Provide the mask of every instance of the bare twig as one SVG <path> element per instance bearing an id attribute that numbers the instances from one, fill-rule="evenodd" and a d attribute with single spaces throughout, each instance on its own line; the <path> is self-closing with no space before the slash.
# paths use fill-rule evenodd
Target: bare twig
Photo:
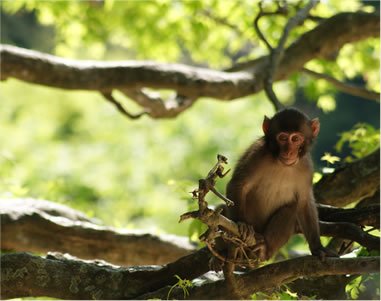
<path id="1" fill-rule="evenodd" d="M 243 266 L 253 266 L 258 262 L 258 258 L 249 258 L 246 254 L 249 252 L 255 252 L 263 241 L 258 240 L 256 245 L 248 246 L 245 242 L 241 240 L 238 225 L 218 212 L 208 208 L 208 204 L 205 199 L 206 194 L 210 191 L 214 192 L 218 196 L 229 206 L 233 205 L 234 203 L 218 192 L 216 193 L 214 188 L 216 179 L 224 177 L 230 170 L 224 173 L 224 169 L 223 164 L 227 164 L 227 158 L 221 155 L 217 156 L 218 161 L 215 165 L 209 172 L 206 178 L 199 180 L 199 188 L 192 192 L 193 197 L 198 199 L 199 210 L 185 213 L 180 218 L 180 222 L 189 218 L 196 218 L 198 219 L 208 226 L 207 231 L 200 236 L 200 240 L 206 243 L 213 255 L 224 262 L 232 263 Z M 240 253 L 244 258 L 226 258 L 218 253 L 214 248 L 216 237 L 219 237 L 241 251 Z"/>
<path id="2" fill-rule="evenodd" d="M 192 106 L 196 98 L 197 97 L 185 96 L 177 94 L 173 97 L 169 99 L 165 100 L 162 99 L 159 93 L 147 92 L 142 89 L 121 89 L 122 93 L 137 103 L 144 108 L 149 115 L 153 118 L 170 118 L 175 117 L 179 114 L 187 109 Z"/>
<path id="3" fill-rule="evenodd" d="M 228 18 L 218 16 L 214 14 L 209 10 L 211 9 L 205 9 L 201 11 L 202 14 L 215 22 L 215 23 L 223 25 L 227 27 L 228 27 L 234 31 L 240 36 L 241 36 L 244 34 L 242 30 L 237 26 L 234 24 L 230 23 L 227 19 Z"/>
<path id="4" fill-rule="evenodd" d="M 294 27 L 303 22 L 308 15 L 310 10 L 317 4 L 317 0 L 310 0 L 308 4 L 297 12 L 296 15 L 289 19 L 283 31 L 283 33 L 276 48 L 271 51 L 270 56 L 270 65 L 266 76 L 264 82 L 264 89 L 269 99 L 272 103 L 276 111 L 284 107 L 283 106 L 278 99 L 273 89 L 273 77 L 276 70 L 279 64 L 283 57 L 284 51 L 284 47 L 286 43 L 289 34 Z"/>
<path id="5" fill-rule="evenodd" d="M 278 7 L 276 11 L 270 12 L 265 12 L 263 9 L 263 3 L 261 0 L 259 3 L 258 1 L 259 12 L 254 20 L 253 25 L 257 35 L 259 39 L 263 41 L 270 52 L 273 51 L 273 48 L 266 38 L 265 36 L 260 29 L 259 25 L 259 21 L 263 16 L 280 15 L 287 15 L 288 13 L 287 4 L 282 5 L 281 1 L 277 2 Z"/>
<path id="6" fill-rule="evenodd" d="M 122 104 L 117 101 L 112 95 L 112 92 L 102 92 L 102 94 L 106 100 L 113 104 L 117 109 L 119 112 L 131 119 L 138 119 L 144 115 L 148 113 L 145 111 L 142 112 L 137 114 L 132 114 L 127 111 L 122 105 Z"/>
<path id="7" fill-rule="evenodd" d="M 366 99 L 373 100 L 380 102 L 380 93 L 368 90 L 364 88 L 351 84 L 340 81 L 328 75 L 320 73 L 317 72 L 303 67 L 302 72 L 304 73 L 318 79 L 322 79 L 330 83 L 334 86 L 340 91 L 348 94 L 358 96 Z"/>

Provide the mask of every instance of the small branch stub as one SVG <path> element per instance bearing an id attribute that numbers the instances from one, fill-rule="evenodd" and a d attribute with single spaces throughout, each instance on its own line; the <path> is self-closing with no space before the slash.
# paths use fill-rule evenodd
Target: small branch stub
<path id="1" fill-rule="evenodd" d="M 224 173 L 224 164 L 227 164 L 227 158 L 222 155 L 217 155 L 217 162 L 207 175 L 205 179 L 200 179 L 198 188 L 191 192 L 193 198 L 198 200 L 199 210 L 184 213 L 180 217 L 180 222 L 190 218 L 196 218 L 208 226 L 208 229 L 199 237 L 201 241 L 205 242 L 212 254 L 219 259 L 225 262 L 230 262 L 242 266 L 252 266 L 258 262 L 258 258 L 254 254 L 258 249 L 261 242 L 259 241 L 254 245 L 249 246 L 241 239 L 241 235 L 237 224 L 221 214 L 221 210 L 213 210 L 208 207 L 208 204 L 205 198 L 208 192 L 211 191 L 217 196 L 225 202 L 227 206 L 233 206 L 234 202 L 230 200 L 215 189 L 215 186 L 217 178 L 222 178 L 228 174 L 230 169 Z M 218 251 L 214 249 L 216 238 L 221 238 L 228 244 L 241 251 L 242 258 L 230 258 L 228 259 L 218 253 Z M 254 258 L 251 258 L 248 254 L 254 255 Z"/>

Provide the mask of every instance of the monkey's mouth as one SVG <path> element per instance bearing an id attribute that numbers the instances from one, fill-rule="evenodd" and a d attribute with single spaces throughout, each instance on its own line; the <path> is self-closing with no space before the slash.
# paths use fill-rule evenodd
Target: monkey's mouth
<path id="1" fill-rule="evenodd" d="M 298 163 L 299 159 L 298 157 L 294 158 L 291 158 L 279 157 L 279 160 L 283 165 L 288 166 L 292 166 Z"/>

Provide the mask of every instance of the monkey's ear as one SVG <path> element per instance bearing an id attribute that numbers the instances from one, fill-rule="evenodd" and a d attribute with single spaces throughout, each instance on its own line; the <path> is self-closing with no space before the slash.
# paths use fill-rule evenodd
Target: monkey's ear
<path id="1" fill-rule="evenodd" d="M 311 120 L 311 125 L 312 135 L 314 138 L 317 137 L 318 134 L 320 130 L 320 123 L 318 118 L 315 118 Z"/>
<path id="2" fill-rule="evenodd" d="M 270 124 L 270 119 L 266 116 L 264 116 L 264 118 L 262 126 L 263 131 L 266 136 L 269 130 Z"/>

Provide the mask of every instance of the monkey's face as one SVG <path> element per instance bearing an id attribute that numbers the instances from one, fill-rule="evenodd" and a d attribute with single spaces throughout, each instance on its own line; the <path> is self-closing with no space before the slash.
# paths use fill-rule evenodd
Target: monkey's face
<path id="1" fill-rule="evenodd" d="M 276 142 L 279 146 L 279 150 L 278 159 L 285 165 L 290 166 L 295 164 L 298 162 L 300 154 L 303 152 L 303 149 L 305 138 L 302 132 L 281 132 L 276 135 Z"/>
<path id="2" fill-rule="evenodd" d="M 286 109 L 279 112 L 272 118 L 265 117 L 262 127 L 265 135 L 265 140 L 269 150 L 275 159 L 276 157 L 283 165 L 290 166 L 297 164 L 300 158 L 306 154 L 313 140 L 315 139 L 319 132 L 320 124 L 318 119 L 314 119 L 310 120 L 306 115 L 295 109 Z"/>

